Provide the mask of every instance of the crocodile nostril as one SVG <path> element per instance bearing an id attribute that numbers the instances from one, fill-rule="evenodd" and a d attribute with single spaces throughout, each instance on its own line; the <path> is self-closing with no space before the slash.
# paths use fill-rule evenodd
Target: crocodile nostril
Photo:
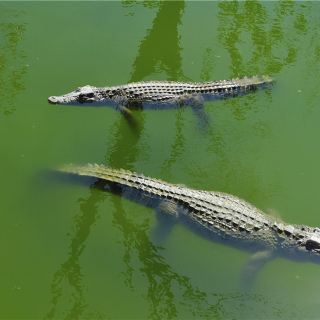
<path id="1" fill-rule="evenodd" d="M 48 98 L 48 102 L 52 104 L 56 104 L 58 100 L 55 96 L 51 96 Z"/>

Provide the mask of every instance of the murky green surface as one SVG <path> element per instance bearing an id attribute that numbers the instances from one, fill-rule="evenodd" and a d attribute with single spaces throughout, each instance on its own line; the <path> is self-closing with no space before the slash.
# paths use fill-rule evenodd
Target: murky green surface
<path id="1" fill-rule="evenodd" d="M 94 181 L 80 183 L 48 174 L 46 170 L 67 162 L 83 163 L 94 162 L 130 169 L 175 183 L 182 183 L 196 188 L 228 192 L 245 199 L 267 212 L 278 215 L 286 221 L 320 226 L 319 194 L 320 186 L 320 112 L 319 77 L 320 39 L 319 35 L 320 4 L 310 2 L 225 2 L 173 2 L 155 3 L 128 1 L 124 2 L 0 3 L 0 165 L 1 189 L 0 212 L 0 318 L 93 319 L 133 318 L 166 319 L 206 318 L 215 319 L 319 319 L 320 265 L 277 259 L 268 263 L 259 273 L 250 292 L 244 292 L 240 285 L 242 270 L 249 258 L 249 253 L 208 241 L 177 223 L 167 235 L 159 236 L 155 214 L 152 210 L 109 193 L 96 189 Z M 121 115 L 111 108 L 67 107 L 49 105 L 46 100 L 49 95 L 61 94 L 85 84 L 100 86 L 154 79 L 205 81 L 255 74 L 270 74 L 277 80 L 273 89 L 234 99 L 206 103 L 205 108 L 211 119 L 209 132 L 202 133 L 191 109 L 136 111 L 138 129 L 133 132 Z"/>

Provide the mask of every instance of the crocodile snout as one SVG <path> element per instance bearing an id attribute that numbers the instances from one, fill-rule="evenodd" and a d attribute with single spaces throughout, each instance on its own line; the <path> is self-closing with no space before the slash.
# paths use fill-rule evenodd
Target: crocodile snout
<path id="1" fill-rule="evenodd" d="M 57 104 L 58 102 L 58 101 L 57 97 L 53 96 L 51 96 L 48 98 L 48 102 L 52 104 Z"/>

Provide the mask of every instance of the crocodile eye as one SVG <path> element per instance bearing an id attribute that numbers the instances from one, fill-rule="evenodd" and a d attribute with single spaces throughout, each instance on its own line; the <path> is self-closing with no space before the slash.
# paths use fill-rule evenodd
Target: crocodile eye
<path id="1" fill-rule="evenodd" d="M 84 102 L 94 97 L 94 93 L 90 93 L 92 92 L 88 93 L 79 94 L 79 101 Z"/>
<path id="2" fill-rule="evenodd" d="M 317 241 L 310 239 L 312 240 L 307 240 L 306 243 L 306 249 L 310 251 L 310 250 L 319 249 L 320 249 L 320 243 Z"/>
<path id="3" fill-rule="evenodd" d="M 87 95 L 85 94 L 79 94 L 79 102 L 85 102 L 87 99 Z"/>

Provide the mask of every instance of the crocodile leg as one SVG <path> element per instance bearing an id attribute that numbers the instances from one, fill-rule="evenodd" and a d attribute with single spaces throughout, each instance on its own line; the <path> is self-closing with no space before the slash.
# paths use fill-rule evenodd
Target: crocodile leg
<path id="1" fill-rule="evenodd" d="M 118 105 L 117 108 L 117 110 L 121 112 L 125 117 L 129 117 L 133 115 L 132 114 L 131 110 L 129 110 L 126 106 L 122 105 Z"/>
<path id="2" fill-rule="evenodd" d="M 201 131 L 205 133 L 207 132 L 210 126 L 210 119 L 209 115 L 205 112 L 203 104 L 202 106 L 192 106 L 192 110 L 196 117 L 198 121 L 198 125 Z"/>
<path id="3" fill-rule="evenodd" d="M 115 109 L 119 111 L 124 117 L 128 124 L 132 130 L 132 131 L 137 132 L 139 131 L 139 125 L 136 119 L 133 114 L 133 113 L 129 108 L 129 103 L 128 99 L 124 96 L 118 96 L 114 98 L 115 102 Z"/>
<path id="4" fill-rule="evenodd" d="M 198 120 L 198 123 L 200 130 L 206 132 L 209 127 L 210 121 L 210 119 L 204 108 L 204 98 L 200 95 L 192 95 L 187 97 L 183 99 L 184 105 L 190 106 L 193 112 L 196 116 Z"/>
<path id="5" fill-rule="evenodd" d="M 165 241 L 170 233 L 171 233 L 172 229 L 177 222 L 179 213 L 178 205 L 174 202 L 167 200 L 161 200 L 156 209 L 156 214 L 157 222 L 154 228 L 151 233 L 151 237 L 154 242 L 159 245 L 162 245 Z"/>
<path id="6" fill-rule="evenodd" d="M 253 254 L 247 262 L 243 269 L 241 283 L 241 288 L 247 290 L 247 291 L 252 289 L 254 282 L 259 272 L 265 265 L 268 262 L 274 258 L 274 254 L 272 250 L 265 250 L 263 251 L 259 251 Z"/>
<path id="7" fill-rule="evenodd" d="M 179 211 L 178 205 L 174 202 L 166 199 L 161 201 L 156 209 L 157 212 L 161 214 L 168 215 L 175 218 L 178 218 L 179 213 L 178 209 Z"/>
<path id="8" fill-rule="evenodd" d="M 116 110 L 120 111 L 123 115 L 127 116 L 131 116 L 132 114 L 132 113 L 127 106 L 128 106 L 128 99 L 124 96 L 118 96 L 114 97 L 115 106 Z"/>
<path id="9" fill-rule="evenodd" d="M 131 129 L 135 132 L 139 132 L 139 124 L 137 120 L 134 116 L 131 110 L 124 106 L 118 106 L 118 109 L 122 114 L 124 118 L 128 124 Z"/>

